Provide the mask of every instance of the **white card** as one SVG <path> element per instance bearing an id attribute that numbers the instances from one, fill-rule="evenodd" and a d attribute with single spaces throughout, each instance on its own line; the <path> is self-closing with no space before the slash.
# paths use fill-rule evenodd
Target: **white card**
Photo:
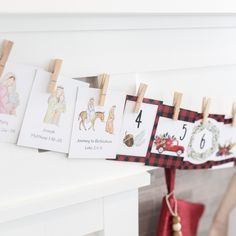
<path id="1" fill-rule="evenodd" d="M 7 63 L 4 70 L 3 74 L 0 80 L 0 142 L 16 143 L 18 138 L 19 133 L 30 93 L 35 76 L 36 68 L 31 66 L 21 64 Z"/>
<path id="2" fill-rule="evenodd" d="M 135 156 L 146 157 L 151 136 L 158 108 L 158 105 L 145 103 L 142 103 L 139 113 L 134 113 L 135 102 L 127 100 L 124 112 L 123 122 L 121 131 L 119 139 L 119 144 L 118 155 L 124 155 Z"/>
<path id="3" fill-rule="evenodd" d="M 194 124 L 189 122 L 179 120 L 175 121 L 172 119 L 164 117 L 160 117 L 159 120 L 156 133 L 151 152 L 154 153 L 173 156 L 178 156 L 185 157 L 186 155 L 186 151 L 191 135 Z"/>
<path id="4" fill-rule="evenodd" d="M 188 153 L 187 157 L 184 158 L 184 161 L 188 161 L 194 164 L 200 164 L 210 160 L 215 160 L 216 154 L 218 148 L 218 144 L 220 135 L 220 130 L 223 124 L 222 122 L 218 122 L 212 118 L 208 118 L 206 124 L 202 126 L 202 120 L 197 121 L 194 126 L 190 141 L 188 147 L 187 153 Z"/>
<path id="5" fill-rule="evenodd" d="M 51 73 L 39 70 L 36 75 L 29 101 L 23 123 L 18 142 L 18 145 L 60 152 L 64 153 L 68 153 L 70 141 L 74 112 L 77 90 L 77 86 L 88 86 L 87 84 L 73 80 L 74 79 L 59 76 L 55 93 L 51 94 L 46 91 L 51 77 Z"/>
<path id="6" fill-rule="evenodd" d="M 121 125 L 123 113 L 125 98 L 125 94 L 120 92 L 110 91 L 106 94 L 105 106 L 99 108 L 98 104 L 100 93 L 100 89 L 87 88 L 83 88 L 79 87 L 78 92 L 76 105 L 74 118 L 72 135 L 69 156 L 71 158 L 115 158 L 117 152 L 119 136 Z"/>
<path id="7" fill-rule="evenodd" d="M 234 127 L 230 124 L 226 125 L 222 125 L 222 126 L 220 130 L 220 135 L 219 139 L 218 148 L 215 155 L 215 160 L 218 161 L 219 161 L 231 158 L 236 158 L 236 128 Z"/>

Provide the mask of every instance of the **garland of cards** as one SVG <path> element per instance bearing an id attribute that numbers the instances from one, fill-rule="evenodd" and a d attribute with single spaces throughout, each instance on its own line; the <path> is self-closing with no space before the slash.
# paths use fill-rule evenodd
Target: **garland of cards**
<path id="1" fill-rule="evenodd" d="M 14 143 L 23 146 L 65 153 L 71 158 L 108 158 L 123 161 L 141 162 L 150 165 L 183 169 L 209 168 L 213 166 L 235 161 L 236 155 L 236 129 L 231 124 L 233 119 L 225 119 L 224 115 L 209 115 L 206 125 L 202 125 L 202 114 L 184 109 L 180 109 L 178 120 L 173 120 L 174 107 L 165 105 L 162 101 L 144 98 L 140 108 L 137 113 L 133 112 L 138 97 L 128 95 L 125 100 L 125 93 L 108 90 L 104 106 L 99 105 L 100 89 L 88 88 L 88 84 L 64 77 L 59 75 L 56 91 L 52 93 L 47 93 L 47 87 L 52 74 L 30 66 L 8 63 L 5 67 L 4 72 L 0 79 L 0 141 Z"/>
<path id="2" fill-rule="evenodd" d="M 149 145 L 145 145 L 146 155 L 136 155 L 141 153 L 135 145 L 129 146 L 125 143 L 126 139 L 122 140 L 125 130 L 123 128 L 121 133 L 119 153 L 117 156 L 117 160 L 122 161 L 141 162 L 145 162 L 146 165 L 153 165 L 168 168 L 191 169 L 211 168 L 213 166 L 224 164 L 230 162 L 235 162 L 236 154 L 236 128 L 231 126 L 232 119 L 225 119 L 224 115 L 218 115 L 210 114 L 206 124 L 202 125 L 202 114 L 192 111 L 184 109 L 180 109 L 179 117 L 177 121 L 172 120 L 174 107 L 165 105 L 160 101 L 144 99 L 145 100 L 140 111 L 143 117 L 147 112 L 150 117 L 150 113 L 146 109 L 147 104 L 159 104 L 156 108 L 156 116 L 154 122 L 151 119 L 147 121 L 140 116 L 140 113 L 131 119 L 128 120 L 124 118 L 126 124 L 122 127 L 130 127 L 129 133 L 137 133 L 137 131 L 132 130 L 133 124 L 139 119 L 140 122 L 139 129 L 151 122 L 154 124 L 151 133 L 145 138 L 149 140 Z M 126 149 L 132 149 L 133 155 L 127 155 L 130 151 L 125 152 L 123 147 L 127 145 Z M 137 97 L 128 96 L 127 100 L 135 101 Z M 129 107 L 125 107 L 124 117 L 128 116 L 127 115 Z"/>

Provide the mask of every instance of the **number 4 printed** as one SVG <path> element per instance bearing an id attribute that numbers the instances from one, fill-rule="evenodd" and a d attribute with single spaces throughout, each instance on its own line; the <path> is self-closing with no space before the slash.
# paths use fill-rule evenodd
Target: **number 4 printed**
<path id="1" fill-rule="evenodd" d="M 139 128 L 141 123 L 142 123 L 142 119 L 141 121 L 142 117 L 142 111 L 141 109 L 135 121 L 137 124 L 137 128 Z"/>
<path id="2" fill-rule="evenodd" d="M 119 140 L 119 144 L 118 155 L 134 157 L 146 157 L 148 151 L 149 143 L 150 141 L 158 107 L 159 104 L 142 103 L 140 111 L 134 114 L 133 109 L 135 105 L 135 101 L 127 100 L 124 112 L 123 124 L 121 130 Z"/>

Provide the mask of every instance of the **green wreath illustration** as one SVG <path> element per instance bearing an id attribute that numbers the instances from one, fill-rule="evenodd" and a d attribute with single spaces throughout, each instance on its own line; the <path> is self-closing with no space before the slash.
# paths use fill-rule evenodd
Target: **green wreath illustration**
<path id="1" fill-rule="evenodd" d="M 218 146 L 218 142 L 220 134 L 220 132 L 217 126 L 215 125 L 210 121 L 208 121 L 205 125 L 199 124 L 198 125 L 194 127 L 191 137 L 188 147 L 188 152 L 187 150 L 188 157 L 192 157 L 191 158 L 196 160 L 199 161 L 208 160 L 206 159 L 210 156 L 217 150 Z M 195 141 L 195 136 L 205 129 L 212 133 L 212 145 L 204 152 L 200 153 L 196 151 L 193 147 L 194 139 Z"/>

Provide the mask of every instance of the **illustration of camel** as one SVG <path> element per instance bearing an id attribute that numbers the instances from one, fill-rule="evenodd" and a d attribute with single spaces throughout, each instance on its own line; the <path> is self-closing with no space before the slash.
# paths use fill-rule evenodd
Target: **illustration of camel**
<path id="1" fill-rule="evenodd" d="M 90 121 L 91 125 L 88 129 L 89 131 L 92 127 L 93 131 L 95 131 L 94 125 L 95 127 L 95 122 L 98 118 L 99 120 L 100 118 L 101 122 L 104 122 L 105 116 L 104 117 L 104 112 L 95 112 L 95 115 L 92 117 L 91 117 Z M 86 111 L 82 111 L 79 115 L 79 116 L 78 120 L 80 121 L 79 125 L 79 129 L 82 130 L 81 128 L 81 124 L 83 126 L 84 130 L 87 130 L 85 125 L 87 118 L 87 113 Z"/>

